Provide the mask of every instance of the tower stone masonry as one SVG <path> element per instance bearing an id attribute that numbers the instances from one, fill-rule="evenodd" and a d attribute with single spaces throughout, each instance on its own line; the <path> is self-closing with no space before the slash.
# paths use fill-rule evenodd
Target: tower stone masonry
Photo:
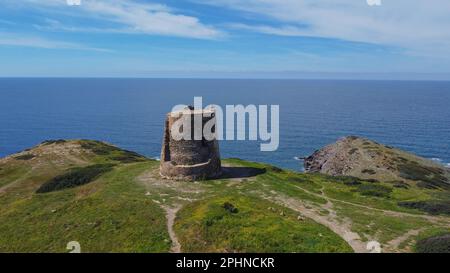
<path id="1" fill-rule="evenodd" d="M 203 127 L 210 121 L 215 123 L 215 114 L 214 110 L 194 110 L 191 106 L 180 111 L 168 113 L 166 117 L 163 142 L 161 154 L 160 170 L 160 174 L 163 178 L 189 181 L 215 178 L 221 175 L 221 164 L 218 141 L 215 136 L 215 131 L 213 130 L 214 136 L 212 140 L 207 140 L 203 134 Z M 190 120 L 191 126 L 191 138 L 188 140 L 185 139 L 177 140 L 178 138 L 173 136 L 171 129 L 173 124 L 183 118 Z M 194 125 L 196 119 L 201 121 L 201 139 L 197 140 L 194 137 L 195 128 Z"/>

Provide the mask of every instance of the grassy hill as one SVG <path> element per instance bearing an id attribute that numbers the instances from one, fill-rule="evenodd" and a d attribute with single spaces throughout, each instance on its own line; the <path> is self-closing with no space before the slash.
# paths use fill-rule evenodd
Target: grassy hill
<path id="1" fill-rule="evenodd" d="M 338 140 L 338 141 L 319 150 L 309 157 L 305 159 L 305 168 L 307 172 L 318 172 L 335 176 L 351 176 L 369 180 L 374 180 L 390 182 L 399 186 L 405 186 L 412 185 L 420 188 L 443 189 L 450 190 L 450 169 L 438 163 L 392 147 L 384 145 L 368 139 L 354 136 L 350 136 Z"/>
<path id="2" fill-rule="evenodd" d="M 449 191 L 444 188 L 425 188 L 414 185 L 400 187 L 390 181 L 365 180 L 349 177 L 334 177 L 321 174 L 301 174 L 262 164 L 233 159 L 224 160 L 224 177 L 216 180 L 193 182 L 166 180 L 159 178 L 158 162 L 101 142 L 86 140 L 59 140 L 45 142 L 29 150 L 0 159 L 0 252 L 67 252 L 66 246 L 69 241 L 79 241 L 82 252 L 346 252 L 367 252 L 366 243 L 375 240 L 380 242 L 384 252 L 432 251 L 447 246 L 450 227 L 450 217 L 445 204 L 449 203 Z"/>

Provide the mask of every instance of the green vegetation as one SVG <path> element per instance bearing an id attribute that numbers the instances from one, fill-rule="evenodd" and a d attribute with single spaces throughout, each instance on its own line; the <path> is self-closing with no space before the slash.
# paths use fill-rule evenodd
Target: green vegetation
<path id="1" fill-rule="evenodd" d="M 21 155 L 14 157 L 16 160 L 21 160 L 25 161 L 30 160 L 36 157 L 32 154 L 24 154 L 22 155 Z"/>
<path id="2" fill-rule="evenodd" d="M 363 169 L 362 172 L 363 174 L 367 174 L 372 175 L 376 174 L 376 171 L 371 169 Z"/>
<path id="3" fill-rule="evenodd" d="M 145 160 L 142 156 L 133 154 L 129 152 L 125 151 L 123 155 L 119 155 L 111 157 L 112 160 L 118 161 L 125 164 L 129 163 L 133 163 L 145 161 Z"/>
<path id="4" fill-rule="evenodd" d="M 232 213 L 238 213 L 239 210 L 232 204 L 228 202 L 226 202 L 223 204 L 223 208 L 229 212 Z"/>
<path id="5" fill-rule="evenodd" d="M 83 149 L 89 150 L 95 154 L 99 156 L 103 156 L 109 159 L 120 162 L 125 164 L 130 163 L 142 162 L 148 159 L 135 152 L 130 151 L 121 149 L 117 147 L 107 144 L 103 142 L 87 140 L 83 140 L 80 144 Z"/>
<path id="6" fill-rule="evenodd" d="M 450 234 L 443 234 L 445 235 L 436 236 L 424 239 L 421 240 L 417 242 L 416 248 L 416 252 L 423 253 L 450 253 Z"/>
<path id="7" fill-rule="evenodd" d="M 0 187 L 4 186 L 13 182 L 19 179 L 24 176 L 24 174 L 28 172 L 29 167 L 24 165 L 9 164 L 11 165 L 9 165 L 4 166 L 0 165 Z"/>
<path id="8" fill-rule="evenodd" d="M 402 181 L 390 181 L 389 183 L 393 184 L 393 187 L 398 188 L 404 189 L 408 189 L 411 187 L 408 184 Z"/>
<path id="9" fill-rule="evenodd" d="M 431 189 L 440 188 L 450 190 L 450 184 L 448 179 L 443 173 L 442 169 L 435 167 L 430 167 L 417 164 L 417 162 L 413 161 L 407 161 L 398 165 L 400 177 L 407 179 L 417 181 L 421 181 L 417 184 L 419 187 Z"/>
<path id="10" fill-rule="evenodd" d="M 361 195 L 370 196 L 380 197 L 389 198 L 390 194 L 392 191 L 392 189 L 386 186 L 375 184 L 362 184 L 357 186 L 357 190 Z"/>
<path id="11" fill-rule="evenodd" d="M 83 141 L 54 141 L 36 147 L 31 150 L 38 160 L 25 161 L 7 160 L 0 164 L 0 252 L 67 252 L 66 246 L 69 241 L 80 241 L 82 252 L 168 252 L 171 244 L 166 227 L 166 218 L 163 210 L 145 195 L 146 188 L 135 181 L 136 177 L 145 171 L 155 166 L 155 162 L 145 159 L 141 162 L 123 165 L 108 156 L 93 155 L 87 150 L 77 148 Z M 37 195 L 36 191 L 52 180 L 51 188 L 59 190 Z M 128 154 L 125 150 L 115 149 L 112 155 Z M 65 188 L 69 185 L 75 187 Z"/>
<path id="12" fill-rule="evenodd" d="M 167 229 L 166 215 L 174 208 L 182 208 L 176 214 L 174 230 L 184 252 L 351 252 L 352 248 L 342 238 L 351 231 L 359 236 L 363 245 L 372 239 L 381 242 L 385 251 L 429 251 L 436 248 L 435 240 L 422 244 L 425 239 L 448 234 L 450 220 L 448 216 L 449 192 L 442 188 L 425 188 L 400 180 L 378 181 L 353 177 L 333 177 L 321 174 L 303 174 L 263 164 L 235 159 L 222 160 L 233 173 L 227 177 L 190 183 L 160 179 L 158 175 L 159 162 L 147 159 L 138 154 L 96 141 L 75 140 L 71 141 L 54 141 L 37 146 L 26 153 L 35 155 L 34 160 L 18 160 L 12 156 L 0 162 L 0 252 L 66 252 L 66 244 L 71 241 L 79 241 L 83 252 L 169 252 L 171 244 Z M 439 249 L 446 240 L 439 239 Z M 440 213 L 439 217 L 431 216 Z"/>
<path id="13" fill-rule="evenodd" d="M 42 142 L 43 145 L 60 144 L 62 144 L 67 142 L 66 140 L 60 139 L 58 140 L 47 140 Z"/>
<path id="14" fill-rule="evenodd" d="M 113 166 L 112 164 L 98 164 L 85 167 L 77 168 L 72 169 L 66 173 L 62 175 L 57 176 L 53 178 L 49 181 L 43 184 L 35 193 L 46 193 L 79 186 L 89 183 L 96 179 L 101 175 L 112 170 Z"/>
<path id="15" fill-rule="evenodd" d="M 94 154 L 103 156 L 108 155 L 114 152 L 121 151 L 120 149 L 116 147 L 102 142 L 96 141 L 87 140 L 83 140 L 80 144 L 83 149 L 89 150 L 94 153 Z"/>
<path id="16" fill-rule="evenodd" d="M 81 245 L 81 252 L 167 252 L 170 247 L 170 241 L 166 228 L 164 212 L 154 203 L 144 195 L 145 189 L 134 181 L 135 177 L 152 166 L 153 162 L 144 162 L 115 169 L 99 178 L 94 182 L 78 187 L 45 194 L 11 192 L 12 195 L 21 194 L 26 194 L 29 198 L 8 200 L 0 199 L 0 252 L 67 252 L 66 246 L 69 241 L 78 241 Z"/>
<path id="17" fill-rule="evenodd" d="M 450 202 L 433 200 L 428 200 L 426 201 L 419 201 L 399 202 L 398 204 L 403 207 L 421 210 L 433 215 L 443 214 L 450 215 Z"/>
<path id="18" fill-rule="evenodd" d="M 352 219 L 352 231 L 356 232 L 362 236 L 367 241 L 374 239 L 379 242 L 385 247 L 392 240 L 402 236 L 411 230 L 419 229 L 427 226 L 428 222 L 423 219 L 415 217 L 398 217 L 400 216 L 386 214 L 381 211 L 366 209 L 347 204 L 339 204 L 336 210 L 339 215 Z"/>
<path id="19" fill-rule="evenodd" d="M 310 220 L 299 221 L 296 214 L 290 210 L 260 199 L 236 195 L 227 195 L 197 202 L 188 205 L 179 212 L 175 227 L 177 233 L 183 246 L 183 251 L 192 252 L 350 252 L 351 248 L 338 236 L 326 228 Z M 224 202 L 236 207 L 238 212 L 224 208 Z"/>

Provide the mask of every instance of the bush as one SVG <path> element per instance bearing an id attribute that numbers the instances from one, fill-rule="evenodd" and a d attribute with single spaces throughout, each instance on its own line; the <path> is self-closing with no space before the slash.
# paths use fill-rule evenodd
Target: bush
<path id="1" fill-rule="evenodd" d="M 421 181 L 416 185 L 422 188 L 437 188 L 450 189 L 450 184 L 448 178 L 445 177 L 442 169 L 437 167 L 433 167 L 423 166 L 420 165 L 415 162 L 409 161 L 398 165 L 399 172 L 400 177 L 411 180 L 416 181 Z"/>
<path id="2" fill-rule="evenodd" d="M 125 155 L 127 154 L 123 155 L 114 156 L 110 159 L 121 162 L 122 163 L 133 163 L 145 161 L 144 160 L 142 157 L 138 157 L 130 155 Z"/>
<path id="3" fill-rule="evenodd" d="M 376 179 L 367 179 L 364 181 L 371 183 L 377 183 L 380 181 Z"/>
<path id="4" fill-rule="evenodd" d="M 398 205 L 403 207 L 421 210 L 422 211 L 424 211 L 433 215 L 443 214 L 450 215 L 450 203 L 448 202 L 433 200 L 429 200 L 427 201 L 417 201 L 403 202 L 399 202 Z"/>
<path id="5" fill-rule="evenodd" d="M 365 169 L 361 171 L 363 172 L 361 173 L 366 174 L 372 175 L 376 174 L 376 171 L 375 171 L 371 169 Z"/>
<path id="6" fill-rule="evenodd" d="M 394 181 L 393 187 L 397 188 L 408 189 L 411 187 L 406 183 L 402 181 L 396 181 L 395 183 Z"/>
<path id="7" fill-rule="evenodd" d="M 34 158 L 36 157 L 32 154 L 23 154 L 25 155 L 21 155 L 14 157 L 16 160 L 24 160 L 24 161 L 33 159 Z"/>
<path id="8" fill-rule="evenodd" d="M 450 253 L 450 234 L 446 234 L 444 235 L 431 237 L 418 241 L 416 245 L 416 252 L 423 253 Z"/>
<path id="9" fill-rule="evenodd" d="M 110 159 L 124 163 L 132 163 L 141 162 L 147 159 L 138 153 L 126 150 L 123 150 L 119 148 L 102 142 L 85 140 L 81 142 L 81 147 L 85 149 L 89 150 L 95 154 L 101 156 L 110 156 Z"/>
<path id="10" fill-rule="evenodd" d="M 382 185 L 374 184 L 362 184 L 358 186 L 357 191 L 358 192 L 362 195 L 366 196 L 383 197 L 387 198 L 390 194 L 392 191 L 392 189 L 388 187 Z"/>
<path id="11" fill-rule="evenodd" d="M 326 180 L 333 182 L 338 182 L 346 184 L 347 183 L 352 183 L 359 182 L 360 185 L 363 180 L 356 177 L 350 176 L 330 176 L 326 178 L 328 179 Z"/>
<path id="12" fill-rule="evenodd" d="M 108 155 L 113 152 L 117 151 L 121 151 L 121 149 L 117 148 L 117 147 L 100 142 L 96 141 L 87 141 L 87 140 L 81 142 L 81 147 L 88 150 L 92 151 L 94 154 L 99 155 Z"/>
<path id="13" fill-rule="evenodd" d="M 229 212 L 232 213 L 238 213 L 238 209 L 232 204 L 228 202 L 226 202 L 223 204 L 223 208 Z"/>
<path id="14" fill-rule="evenodd" d="M 112 160 L 118 161 L 122 163 L 133 163 L 145 161 L 146 158 L 135 152 L 125 150 L 121 150 L 120 154 L 115 156 L 111 157 Z"/>
<path id="15" fill-rule="evenodd" d="M 63 175 L 57 176 L 42 185 L 35 193 L 46 193 L 75 187 L 89 183 L 93 181 L 103 174 L 107 172 L 111 171 L 114 165 L 110 164 L 98 164 L 85 167 L 72 169 Z"/>
<path id="16" fill-rule="evenodd" d="M 296 176 L 289 176 L 287 177 L 289 181 L 293 182 L 302 183 L 310 181 L 302 177 Z"/>
<path id="17" fill-rule="evenodd" d="M 266 168 L 268 170 L 266 171 L 277 173 L 282 173 L 283 171 L 284 170 L 278 167 L 272 166 L 270 166 Z"/>
<path id="18" fill-rule="evenodd" d="M 355 180 L 352 180 L 348 181 L 344 181 L 344 184 L 348 186 L 357 186 L 362 184 L 362 182 Z"/>
<path id="19" fill-rule="evenodd" d="M 46 140 L 41 143 L 44 145 L 57 144 L 61 144 L 66 142 L 66 140 L 60 139 L 58 140 Z"/>

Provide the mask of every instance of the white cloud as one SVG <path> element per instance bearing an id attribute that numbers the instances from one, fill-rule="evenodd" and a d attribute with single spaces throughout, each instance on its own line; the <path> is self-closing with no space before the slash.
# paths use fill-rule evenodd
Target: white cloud
<path id="1" fill-rule="evenodd" d="M 197 2 L 243 11 L 247 13 L 256 14 L 271 21 L 271 24 L 235 24 L 230 26 L 269 34 L 289 36 L 308 36 L 341 39 L 351 41 L 371 43 L 402 47 L 412 52 L 423 54 L 450 52 L 450 1 L 444 0 L 425 1 L 421 0 L 383 0 L 381 6 L 369 6 L 365 0 L 193 0 Z"/>
<path id="2" fill-rule="evenodd" d="M 31 47 L 37 48 L 54 49 L 63 49 L 82 50 L 86 50 L 106 52 L 111 52 L 111 50 L 100 48 L 90 47 L 82 44 L 66 42 L 62 41 L 49 39 L 37 36 L 27 36 L 15 34 L 8 33 L 4 33 L 0 32 L 0 46 Z"/>
<path id="3" fill-rule="evenodd" d="M 305 34 L 305 29 L 296 26 L 288 25 L 283 26 L 279 27 L 275 27 L 266 25 L 251 25 L 239 23 L 229 23 L 231 24 L 227 24 L 227 26 L 235 29 L 239 29 L 253 31 L 268 34 L 270 34 L 282 36 L 304 36 Z"/>
<path id="4" fill-rule="evenodd" d="M 113 28 L 101 28 L 81 26 L 52 25 L 48 26 L 41 26 L 41 28 L 50 27 L 55 30 L 58 26 L 60 30 L 85 31 L 96 31 L 113 32 L 162 35 L 204 39 L 216 39 L 224 36 L 224 33 L 211 26 L 206 25 L 200 22 L 198 18 L 177 13 L 169 7 L 165 5 L 150 3 L 144 3 L 131 0 L 84 0 L 80 6 L 67 6 L 65 0 L 26 0 L 24 1 L 34 6 L 49 9 L 66 13 L 70 12 L 75 16 L 80 16 L 91 19 L 95 19 L 116 24 L 117 26 Z"/>

